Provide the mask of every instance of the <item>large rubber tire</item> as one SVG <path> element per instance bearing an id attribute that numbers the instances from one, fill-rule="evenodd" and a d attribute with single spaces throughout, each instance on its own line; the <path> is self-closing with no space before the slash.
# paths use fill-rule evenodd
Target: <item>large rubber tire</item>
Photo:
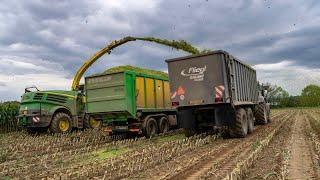
<path id="1" fill-rule="evenodd" d="M 159 124 L 159 133 L 166 133 L 168 132 L 170 128 L 170 124 L 168 118 L 166 117 L 162 117 L 161 119 L 160 117 Z"/>
<path id="2" fill-rule="evenodd" d="M 238 137 L 243 138 L 247 135 L 248 131 L 248 124 L 247 115 L 246 111 L 242 108 L 238 108 L 236 112 L 235 124 L 233 126 L 229 127 L 229 133 L 231 137 Z"/>
<path id="3" fill-rule="evenodd" d="M 253 132 L 254 128 L 254 117 L 253 112 L 251 108 L 246 108 L 247 117 L 248 121 L 248 134 L 251 134 Z"/>
<path id="4" fill-rule="evenodd" d="M 270 105 L 268 104 L 266 105 L 267 111 L 267 117 L 268 123 L 271 123 L 272 122 L 271 115 Z"/>
<path id="5" fill-rule="evenodd" d="M 84 120 L 84 128 L 89 129 L 101 129 L 102 125 L 102 121 L 94 119 L 93 117 L 87 116 Z"/>
<path id="6" fill-rule="evenodd" d="M 265 104 L 258 104 L 255 109 L 255 114 L 256 124 L 261 124 L 263 125 L 268 123 L 268 114 L 267 109 Z"/>
<path id="7" fill-rule="evenodd" d="M 185 137 L 189 137 L 193 136 L 197 134 L 197 132 L 195 128 L 184 128 L 184 131 Z"/>
<path id="8" fill-rule="evenodd" d="M 158 125 L 155 119 L 153 118 L 148 118 L 146 123 L 145 130 L 145 136 L 148 138 L 153 136 L 157 134 L 158 134 Z"/>
<path id="9" fill-rule="evenodd" d="M 71 118 L 68 114 L 61 112 L 60 113 L 56 113 L 54 116 L 50 126 L 50 132 L 55 133 L 67 133 L 71 132 L 72 128 L 72 123 Z M 62 127 L 61 125 L 62 123 L 66 123 L 66 125 Z"/>

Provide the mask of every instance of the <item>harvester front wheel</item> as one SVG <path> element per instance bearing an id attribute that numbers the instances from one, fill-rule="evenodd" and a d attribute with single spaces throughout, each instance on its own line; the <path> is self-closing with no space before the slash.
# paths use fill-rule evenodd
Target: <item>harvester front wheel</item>
<path id="1" fill-rule="evenodd" d="M 71 132 L 72 128 L 72 123 L 71 118 L 68 114 L 61 112 L 60 113 L 56 113 L 54 116 L 50 126 L 50 131 L 53 133 L 67 133 Z"/>
<path id="2" fill-rule="evenodd" d="M 146 123 L 145 130 L 145 136 L 148 137 L 148 138 L 153 136 L 157 134 L 158 132 L 158 125 L 155 119 L 153 118 L 148 118 Z"/>
<path id="3" fill-rule="evenodd" d="M 242 108 L 240 108 L 236 110 L 235 124 L 230 127 L 229 128 L 229 133 L 231 137 L 240 137 L 242 138 L 246 136 L 248 132 L 248 120 L 246 111 Z"/>
<path id="4" fill-rule="evenodd" d="M 164 117 L 162 117 L 161 119 L 160 117 L 159 124 L 159 132 L 161 133 L 165 133 L 169 131 L 170 126 L 168 118 Z"/>

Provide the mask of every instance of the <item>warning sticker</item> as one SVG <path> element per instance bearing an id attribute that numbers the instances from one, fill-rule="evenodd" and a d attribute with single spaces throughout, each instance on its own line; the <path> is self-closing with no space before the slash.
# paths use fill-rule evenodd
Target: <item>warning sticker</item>
<path id="1" fill-rule="evenodd" d="M 222 98 L 223 96 L 223 95 L 225 88 L 223 85 L 219 85 L 221 86 L 216 86 L 215 89 L 215 94 L 216 98 Z"/>
<path id="2" fill-rule="evenodd" d="M 177 92 L 179 96 L 182 95 L 186 94 L 185 93 L 185 92 L 184 88 L 180 86 L 181 87 L 179 87 Z"/>

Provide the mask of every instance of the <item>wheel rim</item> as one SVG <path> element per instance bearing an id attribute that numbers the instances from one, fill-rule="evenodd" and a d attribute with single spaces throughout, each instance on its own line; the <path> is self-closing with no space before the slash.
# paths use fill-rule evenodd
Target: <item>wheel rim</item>
<path id="1" fill-rule="evenodd" d="M 100 127 L 101 121 L 94 119 L 96 118 L 91 117 L 89 121 L 90 126 L 95 129 Z"/>
<path id="2" fill-rule="evenodd" d="M 68 130 L 70 126 L 68 119 L 61 119 L 59 123 L 59 129 L 63 132 L 69 131 Z"/>

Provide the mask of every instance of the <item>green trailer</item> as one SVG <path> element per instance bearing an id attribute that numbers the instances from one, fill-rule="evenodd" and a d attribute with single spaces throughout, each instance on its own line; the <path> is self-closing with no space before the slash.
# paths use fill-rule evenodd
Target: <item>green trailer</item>
<path id="1" fill-rule="evenodd" d="M 129 132 L 151 136 L 158 133 L 164 133 L 172 127 L 177 126 L 176 117 L 176 111 L 172 106 L 171 102 L 168 78 L 154 75 L 146 74 L 127 70 L 117 72 L 107 73 L 85 77 L 85 90 L 86 98 L 85 105 L 87 115 L 92 119 L 103 122 L 104 130 L 112 134 L 123 132 Z"/>

